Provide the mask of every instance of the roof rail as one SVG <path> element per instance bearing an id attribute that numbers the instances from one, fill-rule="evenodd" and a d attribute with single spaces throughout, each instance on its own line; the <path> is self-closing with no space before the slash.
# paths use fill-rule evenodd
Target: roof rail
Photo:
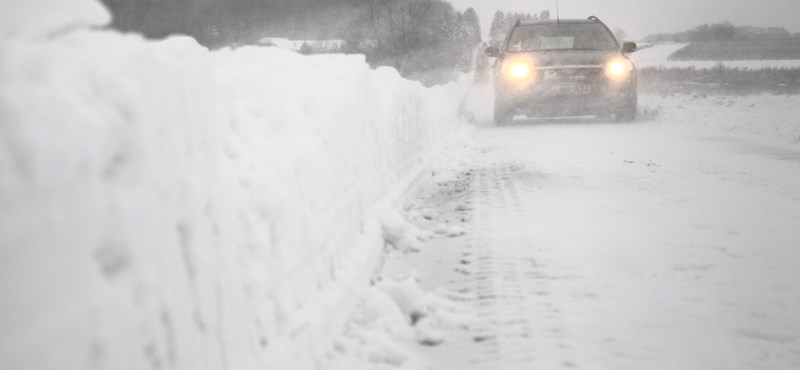
<path id="1" fill-rule="evenodd" d="M 596 22 L 601 22 L 599 18 L 595 16 L 590 16 L 586 19 Z"/>

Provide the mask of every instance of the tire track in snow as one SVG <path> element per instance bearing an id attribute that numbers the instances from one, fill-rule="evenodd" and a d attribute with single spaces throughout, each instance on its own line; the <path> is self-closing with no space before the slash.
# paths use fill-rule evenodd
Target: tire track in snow
<path id="1" fill-rule="evenodd" d="M 459 197 L 435 196 L 425 206 L 440 210 L 439 223 L 462 219 L 467 235 L 455 239 L 429 241 L 415 263 L 430 257 L 443 257 L 432 270 L 416 263 L 429 287 L 444 287 L 464 294 L 478 319 L 462 334 L 438 348 L 434 369 L 486 370 L 569 369 L 700 369 L 797 368 L 797 288 L 796 249 L 789 246 L 796 241 L 797 200 L 786 191 L 797 188 L 798 178 L 794 165 L 717 146 L 667 126 L 573 125 L 530 125 L 526 127 L 485 130 L 482 158 L 460 183 L 448 185 L 461 189 Z M 454 203 L 469 205 L 453 214 Z"/>
<path id="2" fill-rule="evenodd" d="M 549 294 L 541 279 L 546 277 L 535 257 L 536 249 L 523 238 L 519 238 L 519 230 L 503 230 L 525 216 L 525 207 L 519 193 L 523 191 L 529 191 L 533 188 L 525 185 L 526 179 L 534 178 L 531 171 L 524 165 L 499 163 L 475 172 L 472 194 L 476 197 L 472 201 L 474 207 L 473 224 L 477 231 L 473 240 L 475 273 L 474 278 L 476 298 L 475 309 L 483 325 L 475 331 L 474 341 L 482 348 L 471 362 L 481 368 L 524 369 L 529 368 L 537 354 L 538 349 L 534 340 L 535 325 L 532 321 L 532 312 L 540 312 L 541 300 Z M 557 309 L 552 309 L 546 321 L 558 327 Z"/>

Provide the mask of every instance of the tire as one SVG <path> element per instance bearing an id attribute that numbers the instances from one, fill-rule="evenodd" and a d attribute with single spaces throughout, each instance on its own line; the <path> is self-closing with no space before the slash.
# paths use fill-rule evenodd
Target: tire
<path id="1" fill-rule="evenodd" d="M 616 110 L 615 115 L 615 120 L 618 122 L 633 122 L 636 120 L 638 109 L 638 102 L 637 95 L 634 94 L 628 101 L 624 103 Z"/>
<path id="2" fill-rule="evenodd" d="M 513 114 L 511 110 L 502 106 L 495 104 L 494 115 L 494 121 L 497 126 L 503 126 L 511 124 L 513 121 Z"/>

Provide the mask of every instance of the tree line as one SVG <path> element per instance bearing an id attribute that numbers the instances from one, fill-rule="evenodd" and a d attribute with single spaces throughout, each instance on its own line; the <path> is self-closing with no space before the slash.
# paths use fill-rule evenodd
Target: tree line
<path id="1" fill-rule="evenodd" d="M 138 32 L 150 38 L 161 38 L 175 34 L 182 34 L 192 36 L 200 43 L 211 48 L 252 44 L 267 36 L 316 38 L 324 35 L 336 38 L 342 38 L 348 24 L 357 16 L 351 0 L 228 0 L 224 1 L 204 0 L 102 0 L 113 14 L 112 26 L 118 30 Z"/>
<path id="2" fill-rule="evenodd" d="M 480 19 L 474 10 L 456 11 L 449 3 L 442 0 L 227 0 L 223 2 L 210 0 L 102 0 L 113 14 L 112 27 L 124 31 L 137 32 L 151 38 L 161 38 L 175 34 L 189 35 L 208 48 L 232 47 L 255 44 L 267 37 L 279 37 L 300 40 L 345 40 L 343 52 L 363 53 L 373 66 L 394 66 L 403 76 L 429 83 L 446 82 L 457 73 L 471 70 L 475 49 L 481 42 Z M 306 47 L 303 52 L 315 53 L 312 47 Z"/>
<path id="3" fill-rule="evenodd" d="M 452 78 L 455 73 L 470 71 L 474 53 L 481 40 L 481 30 L 479 18 L 476 12 L 470 8 L 463 12 L 455 11 L 450 3 L 439 0 L 357 0 L 362 14 L 360 20 L 357 24 L 350 26 L 356 40 L 371 40 L 371 44 L 359 51 L 366 55 L 371 64 L 393 66 L 404 76 L 430 83 L 444 82 Z"/>
<path id="4" fill-rule="evenodd" d="M 727 21 L 718 23 L 704 24 L 690 30 L 674 33 L 668 33 L 649 35 L 644 38 L 643 41 L 649 43 L 678 42 L 676 43 L 711 42 L 742 41 L 780 39 L 799 37 L 800 34 L 791 34 L 786 28 L 780 27 L 761 27 L 737 26 Z"/>

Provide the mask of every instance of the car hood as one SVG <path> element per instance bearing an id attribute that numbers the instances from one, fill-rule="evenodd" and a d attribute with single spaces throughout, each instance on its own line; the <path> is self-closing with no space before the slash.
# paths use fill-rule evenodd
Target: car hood
<path id="1" fill-rule="evenodd" d="M 520 53 L 515 55 L 523 55 L 532 58 L 537 67 L 553 67 L 564 66 L 587 65 L 603 65 L 612 57 L 621 55 L 618 51 L 600 50 L 593 50 L 589 51 L 585 50 L 569 50 L 567 51 L 550 51 L 527 53 Z"/>

